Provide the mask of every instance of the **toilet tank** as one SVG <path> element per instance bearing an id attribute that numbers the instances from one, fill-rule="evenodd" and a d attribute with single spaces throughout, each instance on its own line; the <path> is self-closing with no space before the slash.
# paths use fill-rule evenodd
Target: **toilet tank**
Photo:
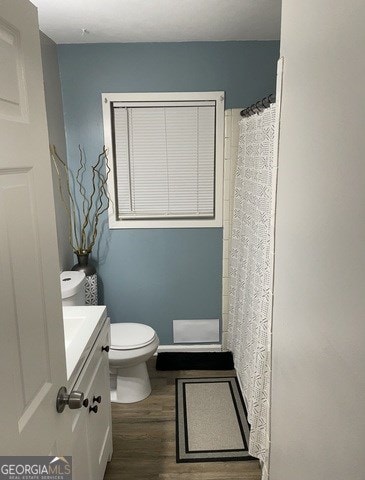
<path id="1" fill-rule="evenodd" d="M 76 306 L 85 305 L 85 273 L 78 271 L 63 271 L 60 276 L 61 289 L 62 299 L 62 306 Z"/>

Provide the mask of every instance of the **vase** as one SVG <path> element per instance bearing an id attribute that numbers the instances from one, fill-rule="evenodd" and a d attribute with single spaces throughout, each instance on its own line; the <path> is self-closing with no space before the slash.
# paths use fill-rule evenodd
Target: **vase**
<path id="1" fill-rule="evenodd" d="M 85 288 L 85 301 L 86 305 L 98 305 L 98 299 L 97 276 L 96 270 L 93 265 L 89 263 L 89 253 L 79 253 L 75 252 L 78 260 L 78 263 L 73 266 L 71 270 L 76 271 L 80 271 L 84 272 L 86 277 Z"/>

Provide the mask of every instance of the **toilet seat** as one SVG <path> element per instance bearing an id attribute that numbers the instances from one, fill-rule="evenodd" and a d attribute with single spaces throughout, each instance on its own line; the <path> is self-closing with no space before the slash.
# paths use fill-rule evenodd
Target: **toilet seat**
<path id="1" fill-rule="evenodd" d="M 110 325 L 111 337 L 111 343 L 110 348 L 113 350 L 130 350 L 143 347 L 148 345 L 154 341 L 156 337 L 156 332 L 150 327 L 144 324 L 132 323 L 113 323 Z"/>

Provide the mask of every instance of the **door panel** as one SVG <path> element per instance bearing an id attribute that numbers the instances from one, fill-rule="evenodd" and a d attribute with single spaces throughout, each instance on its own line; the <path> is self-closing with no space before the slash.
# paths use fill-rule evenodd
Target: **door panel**
<path id="1" fill-rule="evenodd" d="M 43 288 L 40 254 L 38 247 L 36 226 L 34 220 L 33 182 L 31 172 L 12 171 L 0 177 L 0 190 L 2 209 L 0 221 L 3 228 L 6 232 L 4 248 L 11 268 L 11 279 L 9 295 L 16 307 L 16 311 L 14 316 L 16 327 L 16 342 L 14 346 L 20 361 L 20 369 L 21 391 L 23 398 L 23 410 L 38 395 L 44 384 L 50 382 L 49 362 L 48 353 L 49 349 L 46 325 L 46 317 L 42 300 L 44 287 Z M 29 315 L 35 319 L 32 325 L 32 329 L 28 329 Z M 24 274 L 24 270 L 32 272 L 30 277 Z M 27 249 L 24 248 L 24 235 L 26 235 Z M 35 363 L 39 368 L 32 367 Z"/>
<path id="2" fill-rule="evenodd" d="M 20 41 L 20 32 L 14 26 L 9 24 L 2 18 L 0 18 L 0 64 L 2 69 L 0 87 L 0 117 L 15 120 L 22 121 L 26 120 L 27 111 L 26 90 L 24 71 L 24 65 Z"/>

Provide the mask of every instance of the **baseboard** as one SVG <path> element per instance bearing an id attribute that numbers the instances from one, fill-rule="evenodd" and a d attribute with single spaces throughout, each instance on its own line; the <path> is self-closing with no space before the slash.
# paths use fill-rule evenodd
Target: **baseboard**
<path id="1" fill-rule="evenodd" d="M 182 345 L 178 344 L 179 345 L 160 345 L 155 355 L 159 352 L 214 352 L 218 352 L 222 351 L 222 344 L 193 344 L 185 345 L 187 344 Z"/>
<path id="2" fill-rule="evenodd" d="M 220 351 L 216 352 L 209 351 L 203 352 L 178 352 L 159 352 L 157 356 L 156 365 L 156 370 L 167 371 L 196 370 L 233 370 L 233 357 L 231 352 L 224 352 Z"/>

